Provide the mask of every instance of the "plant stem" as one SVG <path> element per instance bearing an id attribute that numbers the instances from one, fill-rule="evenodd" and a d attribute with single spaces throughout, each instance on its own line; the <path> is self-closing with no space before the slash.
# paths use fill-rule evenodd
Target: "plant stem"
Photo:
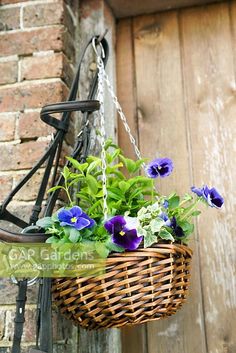
<path id="1" fill-rule="evenodd" d="M 201 200 L 198 198 L 189 209 L 183 216 L 184 217 L 180 218 L 181 221 L 186 220 L 192 213 L 196 207 L 197 205 Z"/>
<path id="2" fill-rule="evenodd" d="M 151 198 L 153 204 L 154 202 L 154 192 L 155 188 L 154 184 L 154 180 L 152 178 L 151 183 L 152 189 Z"/>
<path id="3" fill-rule="evenodd" d="M 184 201 L 180 202 L 179 207 L 185 204 L 190 202 L 192 200 L 182 200 Z"/>
<path id="4" fill-rule="evenodd" d="M 74 206 L 73 205 L 73 204 L 69 191 L 67 180 L 65 178 L 65 189 L 68 199 L 70 203 L 70 207 Z"/>

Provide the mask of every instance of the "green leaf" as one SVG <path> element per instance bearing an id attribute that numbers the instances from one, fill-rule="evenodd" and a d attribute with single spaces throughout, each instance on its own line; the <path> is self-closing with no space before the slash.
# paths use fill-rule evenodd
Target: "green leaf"
<path id="1" fill-rule="evenodd" d="M 89 197 L 86 193 L 82 192 L 80 192 L 75 195 L 82 200 L 83 200 L 90 203 L 91 201 Z"/>
<path id="2" fill-rule="evenodd" d="M 69 226 L 64 226 L 63 229 L 65 236 L 69 238 L 71 229 L 73 229 Z"/>
<path id="3" fill-rule="evenodd" d="M 66 166 L 64 166 L 62 174 L 66 180 L 68 179 L 70 175 L 70 171 L 68 167 Z"/>
<path id="4" fill-rule="evenodd" d="M 96 198 L 100 198 L 103 197 L 103 190 L 100 190 L 96 195 L 95 194 Z"/>
<path id="5" fill-rule="evenodd" d="M 46 228 L 52 227 L 53 223 L 52 219 L 50 218 L 52 217 L 45 217 L 41 219 L 39 219 L 36 223 L 36 225 L 42 228 L 48 229 Z"/>
<path id="6" fill-rule="evenodd" d="M 87 174 L 91 173 L 91 171 L 92 171 L 98 166 L 101 164 L 100 160 L 95 160 L 97 161 L 93 161 L 90 165 L 89 163 L 87 170 Z"/>
<path id="7" fill-rule="evenodd" d="M 71 227 L 70 231 L 69 240 L 73 243 L 77 243 L 80 237 L 80 232 L 76 229 Z"/>
<path id="8" fill-rule="evenodd" d="M 91 194 L 96 195 L 98 190 L 98 183 L 96 179 L 91 175 L 86 175 L 86 180 L 88 185 L 89 191 L 90 189 Z"/>
<path id="9" fill-rule="evenodd" d="M 107 150 L 111 145 L 112 147 L 113 142 L 112 138 L 108 138 L 105 142 L 105 150 Z"/>
<path id="10" fill-rule="evenodd" d="M 100 242 L 98 241 L 96 242 L 95 243 L 95 249 L 97 253 L 98 253 L 101 258 L 107 258 L 109 254 L 109 250 L 104 242 Z"/>
<path id="11" fill-rule="evenodd" d="M 186 236 L 187 235 L 188 235 L 192 233 L 194 229 L 194 225 L 190 223 L 187 221 L 179 221 L 177 220 L 178 225 L 182 228 Z"/>
<path id="12" fill-rule="evenodd" d="M 154 218 L 156 219 L 152 219 L 150 223 L 150 226 L 153 233 L 159 232 L 161 228 L 164 224 L 165 222 L 160 218 Z"/>
<path id="13" fill-rule="evenodd" d="M 50 243 L 51 244 L 60 242 L 59 241 L 59 239 L 57 237 L 53 236 L 49 237 L 46 241 L 46 243 Z"/>
<path id="14" fill-rule="evenodd" d="M 109 239 L 106 243 L 106 247 L 111 251 L 117 252 L 121 252 L 120 253 L 125 251 L 125 249 L 115 244 Z"/>
<path id="15" fill-rule="evenodd" d="M 57 185 L 59 186 L 55 186 L 49 189 L 48 190 L 47 192 L 49 193 L 59 189 L 64 189 L 64 187 L 62 186 Z"/>
<path id="16" fill-rule="evenodd" d="M 168 208 L 171 209 L 177 208 L 179 205 L 180 200 L 179 196 L 178 196 L 175 194 L 171 196 L 168 200 Z"/>
<path id="17" fill-rule="evenodd" d="M 163 228 L 160 230 L 159 237 L 165 240 L 167 240 L 174 241 L 174 237 L 172 235 L 166 228 Z"/>
<path id="18" fill-rule="evenodd" d="M 129 201 L 132 199 L 136 198 L 141 194 L 143 193 L 143 188 L 138 188 L 132 192 L 129 197 Z"/>
<path id="19" fill-rule="evenodd" d="M 84 170 L 88 167 L 88 163 L 84 163 L 82 164 L 80 163 L 75 159 L 71 157 L 66 157 L 67 159 L 72 165 L 75 169 L 77 169 L 83 173 Z"/>
<path id="20" fill-rule="evenodd" d="M 129 183 L 122 180 L 122 181 L 119 182 L 119 186 L 122 192 L 125 193 L 130 187 Z"/>
<path id="21" fill-rule="evenodd" d="M 136 165 L 135 161 L 131 160 L 133 159 L 125 158 L 124 156 L 120 155 L 120 158 L 124 164 L 127 169 L 129 173 L 133 173 L 136 169 Z"/>
<path id="22" fill-rule="evenodd" d="M 139 176 L 137 176 L 133 178 L 130 178 L 128 181 L 131 186 L 136 185 L 134 184 L 138 183 L 143 186 L 146 185 L 146 186 L 150 186 L 150 183 L 151 179 L 147 177 Z"/>
<path id="23" fill-rule="evenodd" d="M 147 232 L 145 236 L 144 237 L 144 248 L 150 247 L 153 244 L 157 242 L 157 236 L 156 236 L 151 232 Z"/>
<path id="24" fill-rule="evenodd" d="M 147 160 L 148 159 L 140 159 L 136 161 L 135 164 L 135 168 L 133 172 L 137 172 L 141 167 Z"/>
<path id="25" fill-rule="evenodd" d="M 121 152 L 120 148 L 119 148 L 115 150 L 111 156 L 112 160 L 112 161 L 116 159 Z"/>
<path id="26" fill-rule="evenodd" d="M 112 173 L 116 176 L 121 180 L 122 180 L 126 179 L 123 173 L 117 170 Z"/>

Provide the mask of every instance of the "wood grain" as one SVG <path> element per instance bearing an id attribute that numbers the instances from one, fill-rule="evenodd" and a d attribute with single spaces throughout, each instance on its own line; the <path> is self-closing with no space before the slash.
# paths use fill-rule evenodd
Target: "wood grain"
<path id="1" fill-rule="evenodd" d="M 138 144 L 137 123 L 136 100 L 135 93 L 136 87 L 134 70 L 133 51 L 132 24 L 132 20 L 130 19 L 118 21 L 117 30 L 117 44 L 116 48 L 117 72 L 117 93 L 123 110 L 125 114 L 133 134 Z M 118 117 L 118 134 L 119 144 L 122 149 L 125 150 L 127 156 L 131 158 L 135 158 L 133 148 L 129 140 L 128 136 L 120 119 Z"/>
<path id="2" fill-rule="evenodd" d="M 125 114 L 132 132 L 132 133 L 138 142 L 137 125 L 137 110 L 135 92 L 136 88 L 134 67 L 134 63 L 132 21 L 131 19 L 125 19 L 118 22 L 117 27 L 117 48 L 116 52 L 117 66 L 117 92 L 119 99 L 119 101 Z M 122 352 L 124 353 L 139 352 L 146 353 L 146 329 L 145 325 L 140 325 L 140 326 L 133 328 L 128 327 L 121 330 L 122 338 Z M 135 158 L 134 152 L 124 128 L 120 120 L 118 120 L 118 135 L 119 145 L 128 157 Z"/>
<path id="3" fill-rule="evenodd" d="M 180 353 L 234 353 L 236 349 L 236 341 L 234 333 L 236 325 L 235 279 L 236 267 L 236 244 L 233 238 L 235 227 L 235 206 L 236 194 L 235 189 L 236 171 L 232 164 L 235 159 L 235 145 L 236 127 L 235 118 L 236 108 L 235 99 L 236 85 L 235 80 L 236 61 L 236 2 L 224 3 L 146 16 L 140 16 L 133 19 L 134 57 L 129 56 L 129 60 L 133 60 L 133 65 L 126 59 L 126 66 L 136 65 L 132 70 L 131 81 L 135 79 L 137 100 L 131 99 L 131 112 L 135 110 L 135 103 L 138 114 L 138 132 L 142 154 L 148 157 L 165 156 L 171 157 L 175 163 L 175 173 L 166 180 L 159 182 L 158 187 L 162 193 L 167 193 L 174 189 L 182 194 L 192 185 L 201 186 L 205 183 L 218 189 L 226 199 L 224 210 L 206 209 L 196 225 L 195 239 L 191 242 L 195 254 L 193 267 L 192 294 L 184 308 L 175 316 L 167 320 L 148 324 L 144 330 L 143 326 L 126 330 L 123 339 L 124 351 L 131 353 L 165 353 L 169 352 Z M 125 98 L 124 90 L 129 86 L 129 92 L 133 92 L 126 76 L 125 80 L 121 76 L 118 82 L 122 89 L 122 94 Z M 122 47 L 128 44 L 124 33 L 119 45 L 118 66 L 122 59 Z"/>
<path id="4" fill-rule="evenodd" d="M 109 5 L 113 11 L 114 15 L 118 18 L 134 16 L 146 14 L 150 14 L 158 11 L 162 11 L 179 8 L 184 7 L 188 7 L 210 3 L 219 1 L 221 0 L 145 0 L 147 1 L 139 0 L 134 0 L 130 1 L 124 0 L 106 0 Z"/>
<path id="5" fill-rule="evenodd" d="M 158 188 L 162 193 L 169 194 L 173 189 L 182 194 L 189 190 L 191 178 L 191 161 L 187 133 L 182 75 L 181 55 L 178 30 L 178 18 L 176 12 L 146 16 L 141 16 L 135 19 L 134 24 L 135 52 L 137 95 L 138 108 L 141 113 L 138 123 L 139 127 L 140 145 L 142 153 L 145 157 L 154 158 L 158 156 L 164 157 L 168 156 L 174 161 L 175 171 L 169 178 L 158 182 Z M 202 311 L 201 290 L 199 272 L 199 262 L 197 248 L 194 241 L 192 245 L 195 253 L 195 260 L 193 265 L 192 292 L 189 302 L 179 313 L 165 321 L 154 322 L 147 325 L 148 353 L 158 352 L 165 353 L 174 351 L 176 353 L 202 353 L 206 352 Z"/>
<path id="6" fill-rule="evenodd" d="M 186 11 L 181 13 L 181 29 L 183 40 L 183 57 L 184 79 L 186 90 L 187 114 L 189 121 L 189 130 L 193 155 L 193 178 L 196 185 L 206 183 L 219 189 L 226 199 L 224 209 L 220 211 L 209 209 L 199 220 L 198 228 L 200 244 L 201 273 L 204 302 L 204 312 L 207 341 L 207 351 L 213 353 L 219 353 L 223 352 L 232 353 L 236 351 L 235 329 L 236 325 L 236 298 L 235 294 L 236 246 L 233 238 L 236 226 L 235 217 L 235 168 L 227 168 L 235 158 L 235 151 L 234 147 L 236 132 L 235 116 L 236 112 L 235 95 L 235 48 L 233 55 L 232 46 L 234 49 L 236 20 L 235 13 L 235 2 L 232 8 L 232 18 L 233 38 L 231 38 L 231 27 L 227 2 L 205 8 Z"/>

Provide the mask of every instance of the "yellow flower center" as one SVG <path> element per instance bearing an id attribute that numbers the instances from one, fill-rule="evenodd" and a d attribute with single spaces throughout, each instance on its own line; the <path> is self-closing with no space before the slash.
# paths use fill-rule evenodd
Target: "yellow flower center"
<path id="1" fill-rule="evenodd" d="M 122 237 L 123 235 L 124 237 L 125 233 L 124 231 L 120 231 L 119 233 Z"/>
<path id="2" fill-rule="evenodd" d="M 72 219 L 71 217 L 71 222 L 74 223 L 76 223 L 77 219 L 78 218 L 74 217 Z"/>

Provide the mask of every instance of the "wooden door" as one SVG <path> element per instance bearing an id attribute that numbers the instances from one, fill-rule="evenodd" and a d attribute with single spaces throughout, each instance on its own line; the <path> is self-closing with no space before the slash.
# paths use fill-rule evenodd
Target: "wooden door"
<path id="1" fill-rule="evenodd" d="M 182 194 L 189 190 L 191 185 L 201 186 L 205 183 L 218 188 L 225 198 L 225 204 L 223 210 L 204 209 L 201 217 L 195 225 L 195 235 L 190 245 L 194 251 L 192 273 L 191 292 L 187 303 L 174 317 L 127 329 L 122 330 L 123 353 L 236 353 L 236 293 L 235 278 L 236 240 L 235 236 L 236 172 L 235 164 L 236 112 L 236 87 L 235 80 L 236 58 L 236 2 L 224 3 L 141 16 L 119 20 L 117 28 L 117 68 L 118 96 L 138 141 L 143 156 L 153 158 L 159 156 L 167 156 L 173 159 L 176 171 L 168 178 L 157 182 L 160 192 L 168 194 L 173 189 Z M 132 152 L 123 128 L 119 126 L 119 141 L 124 150 L 132 157 Z"/>

